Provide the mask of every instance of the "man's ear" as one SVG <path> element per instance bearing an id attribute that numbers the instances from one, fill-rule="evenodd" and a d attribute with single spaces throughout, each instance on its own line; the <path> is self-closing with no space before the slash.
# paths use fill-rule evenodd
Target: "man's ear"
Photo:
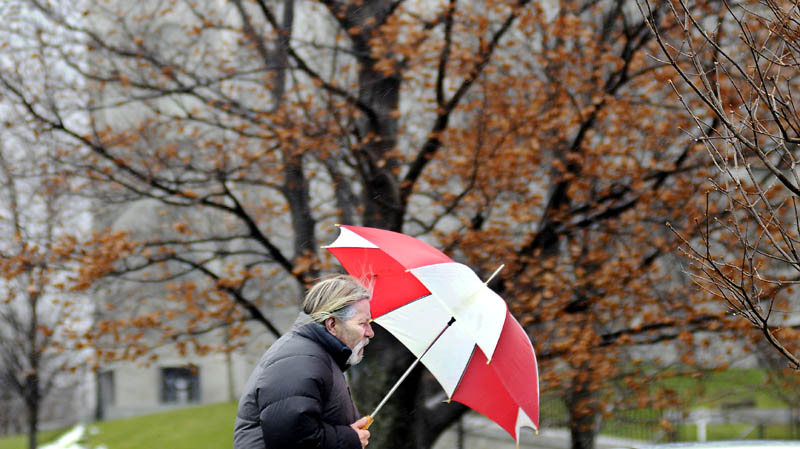
<path id="1" fill-rule="evenodd" d="M 325 318 L 324 324 L 327 331 L 333 335 L 336 336 L 335 323 L 335 319 L 334 317 L 330 317 L 326 319 Z"/>

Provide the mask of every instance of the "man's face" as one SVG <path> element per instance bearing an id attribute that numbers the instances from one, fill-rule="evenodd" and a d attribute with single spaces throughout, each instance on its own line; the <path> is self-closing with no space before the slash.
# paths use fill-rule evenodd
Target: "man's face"
<path id="1" fill-rule="evenodd" d="M 349 365 L 354 365 L 361 361 L 363 355 L 364 347 L 374 335 L 370 322 L 371 320 L 370 306 L 368 300 L 360 300 L 354 304 L 355 314 L 345 321 L 334 319 L 328 328 L 330 332 L 350 348 L 354 353 L 348 361 Z"/>

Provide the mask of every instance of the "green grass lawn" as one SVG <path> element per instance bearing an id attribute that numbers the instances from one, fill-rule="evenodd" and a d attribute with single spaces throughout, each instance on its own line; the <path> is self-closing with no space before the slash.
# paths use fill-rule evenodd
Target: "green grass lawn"
<path id="1" fill-rule="evenodd" d="M 160 449 L 215 449 L 232 447 L 232 435 L 237 403 L 231 402 L 183 409 L 131 418 L 95 423 L 88 427 L 97 427 L 97 433 L 92 435 L 87 431 L 88 439 L 85 444 L 90 449 L 104 444 L 108 449 L 141 449 L 145 448 Z M 0 449 L 27 449 L 27 440 L 23 435 L 0 440 Z M 59 432 L 49 432 L 42 435 L 42 444 L 48 440 L 53 440 L 59 436 Z"/>
<path id="2" fill-rule="evenodd" d="M 103 444 L 109 449 L 167 448 L 174 449 L 203 449 L 231 447 L 234 421 L 237 403 L 222 403 L 206 406 L 189 408 L 163 413 L 106 422 L 97 424 L 99 432 L 91 437 L 88 444 L 92 447 Z"/>
<path id="3" fill-rule="evenodd" d="M 672 378 L 665 381 L 664 385 L 682 392 L 688 392 L 687 396 L 695 398 L 692 402 L 692 407 L 706 407 L 710 408 L 723 407 L 727 404 L 735 402 L 740 402 L 747 399 L 755 402 L 755 406 L 761 408 L 782 408 L 787 406 L 779 397 L 764 387 L 766 373 L 760 369 L 732 369 L 719 372 L 714 372 L 697 379 L 685 377 Z M 694 392 L 701 392 L 695 395 Z"/>
<path id="4" fill-rule="evenodd" d="M 27 449 L 27 437 L 24 435 L 19 435 L 0 439 L 0 449 Z M 54 429 L 56 430 L 43 431 L 39 433 L 39 444 L 42 445 L 55 440 L 70 429 Z"/>

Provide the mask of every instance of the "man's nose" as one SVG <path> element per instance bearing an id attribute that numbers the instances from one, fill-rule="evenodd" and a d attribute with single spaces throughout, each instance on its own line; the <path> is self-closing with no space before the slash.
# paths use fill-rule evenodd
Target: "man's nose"
<path id="1" fill-rule="evenodd" d="M 366 331 L 365 332 L 365 336 L 369 338 L 373 338 L 374 336 L 374 332 L 372 328 L 371 323 L 367 323 Z"/>

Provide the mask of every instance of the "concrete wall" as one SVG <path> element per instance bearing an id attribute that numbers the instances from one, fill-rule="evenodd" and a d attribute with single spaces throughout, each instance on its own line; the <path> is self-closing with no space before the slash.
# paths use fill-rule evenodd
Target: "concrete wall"
<path id="1" fill-rule="evenodd" d="M 232 401 L 238 401 L 247 379 L 263 353 L 275 339 L 259 326 L 253 326 L 253 332 L 256 336 L 243 347 L 231 354 L 215 353 L 203 356 L 190 355 L 181 358 L 172 347 L 162 347 L 156 352 L 159 356 L 156 362 L 147 365 L 137 362 L 119 362 L 103 367 L 103 371 L 113 371 L 113 402 L 104 402 L 104 420 L 156 412 L 184 406 Z M 190 364 L 197 368 L 199 384 L 199 397 L 197 402 L 183 403 L 164 403 L 161 397 L 162 369 L 186 367 Z M 270 315 L 281 331 L 289 330 L 297 315 L 297 310 L 294 306 L 271 311 Z"/>

